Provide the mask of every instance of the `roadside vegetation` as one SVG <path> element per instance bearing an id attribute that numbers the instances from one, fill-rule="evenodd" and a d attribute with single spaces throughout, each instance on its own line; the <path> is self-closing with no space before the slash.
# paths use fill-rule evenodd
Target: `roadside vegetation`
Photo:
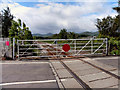
<path id="1" fill-rule="evenodd" d="M 120 55 L 120 24 L 119 19 L 120 21 L 120 16 L 118 15 L 114 17 L 108 16 L 105 18 L 101 19 L 97 19 L 97 21 L 96 25 L 98 29 L 99 33 L 98 37 L 101 38 L 108 38 L 109 42 L 108 46 L 109 44 L 109 54 L 116 55 Z"/>
<path id="2" fill-rule="evenodd" d="M 2 37 L 4 38 L 8 38 L 8 36 L 11 40 L 12 42 L 12 38 L 21 39 L 33 39 L 31 32 L 24 22 L 23 23 L 21 19 L 19 19 L 16 21 L 14 20 L 15 16 L 12 15 L 8 6 L 7 8 L 3 10 L 1 14 L 3 18 L 2 19 Z"/>

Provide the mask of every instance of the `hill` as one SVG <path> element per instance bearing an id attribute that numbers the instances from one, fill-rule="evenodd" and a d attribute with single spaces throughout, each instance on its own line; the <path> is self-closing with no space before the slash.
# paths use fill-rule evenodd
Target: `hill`
<path id="1" fill-rule="evenodd" d="M 42 37 L 49 37 L 53 35 L 52 33 L 42 34 L 38 34 L 40 33 L 36 34 L 32 34 L 33 36 Z"/>
<path id="2" fill-rule="evenodd" d="M 99 32 L 90 32 L 86 31 L 86 32 L 79 33 L 79 35 L 80 35 L 83 36 L 81 35 L 86 36 L 98 36 Z"/>
<path id="3" fill-rule="evenodd" d="M 98 36 L 99 32 L 90 32 L 86 31 L 86 32 L 79 33 L 75 33 L 79 35 L 79 37 L 83 37 L 94 36 Z M 33 36 L 46 38 L 47 37 L 51 37 L 56 34 L 50 33 L 45 34 L 41 34 L 37 33 L 39 34 L 32 34 Z"/>

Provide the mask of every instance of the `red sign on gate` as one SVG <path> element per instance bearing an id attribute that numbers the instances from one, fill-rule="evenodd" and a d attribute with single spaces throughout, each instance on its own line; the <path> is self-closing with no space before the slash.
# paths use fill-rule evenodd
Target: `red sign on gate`
<path id="1" fill-rule="evenodd" d="M 6 41 L 6 46 L 9 46 L 9 41 Z"/>
<path id="2" fill-rule="evenodd" d="M 70 50 L 70 46 L 68 44 L 64 44 L 62 48 L 65 52 L 68 52 Z"/>

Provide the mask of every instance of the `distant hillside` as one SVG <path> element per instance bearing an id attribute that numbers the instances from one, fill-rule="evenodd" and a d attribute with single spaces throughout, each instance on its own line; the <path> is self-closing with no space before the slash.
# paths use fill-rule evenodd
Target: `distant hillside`
<path id="1" fill-rule="evenodd" d="M 98 36 L 99 32 L 87 32 L 89 31 L 85 32 L 79 33 L 79 35 L 92 36 Z"/>
<path id="2" fill-rule="evenodd" d="M 33 36 L 44 37 L 49 37 L 53 35 L 52 33 L 48 33 L 46 34 L 32 34 Z"/>
<path id="3" fill-rule="evenodd" d="M 98 36 L 99 32 L 90 32 L 86 31 L 88 32 L 76 33 L 81 37 L 94 36 Z M 48 33 L 46 34 L 32 34 L 33 36 L 42 37 L 50 37 L 56 34 Z"/>

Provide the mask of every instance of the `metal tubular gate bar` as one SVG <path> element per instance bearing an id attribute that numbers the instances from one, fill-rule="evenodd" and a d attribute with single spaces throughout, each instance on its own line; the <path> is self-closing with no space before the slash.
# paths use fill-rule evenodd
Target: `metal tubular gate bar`
<path id="1" fill-rule="evenodd" d="M 75 55 L 77 55 L 89 44 L 91 40 L 89 41 L 85 44 L 86 45 L 82 47 L 80 51 Z"/>
<path id="2" fill-rule="evenodd" d="M 104 43 L 102 43 L 93 53 L 93 54 L 97 51 L 102 47 Z M 104 39 L 104 41 L 105 41 L 105 40 Z"/>

